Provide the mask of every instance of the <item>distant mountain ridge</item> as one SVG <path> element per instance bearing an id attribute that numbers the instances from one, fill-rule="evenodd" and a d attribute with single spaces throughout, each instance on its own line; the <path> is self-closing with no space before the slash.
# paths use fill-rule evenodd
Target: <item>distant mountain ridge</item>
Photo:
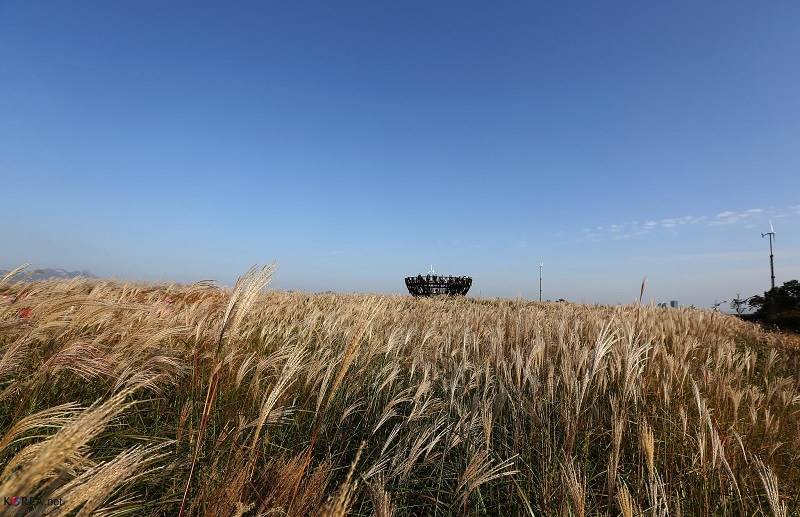
<path id="1" fill-rule="evenodd" d="M 79 277 L 98 278 L 88 271 L 69 271 L 62 269 L 44 268 L 42 269 L 24 270 L 18 273 L 11 278 L 12 281 L 37 281 L 49 279 L 69 279 Z M 11 271 L 9 270 L 0 270 L 0 278 L 2 278 Z"/>

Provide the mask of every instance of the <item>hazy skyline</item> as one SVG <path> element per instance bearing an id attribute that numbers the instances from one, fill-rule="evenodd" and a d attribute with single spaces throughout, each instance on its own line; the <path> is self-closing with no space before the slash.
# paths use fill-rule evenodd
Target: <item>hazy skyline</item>
<path id="1" fill-rule="evenodd" d="M 761 293 L 769 287 L 768 242 L 759 235 L 775 222 L 777 283 L 800 277 L 800 30 L 800 4 L 794 2 L 624 3 L 559 5 L 451 3 L 293 4 L 172 2 L 50 4 L 12 1 L 0 3 L 0 179 L 3 190 L 0 269 L 22 264 L 80 270 L 125 279 L 191 281 L 210 278 L 229 285 L 252 264 L 278 262 L 273 288 L 404 293 L 403 276 L 435 270 L 474 276 L 472 295 L 537 297 L 537 263 L 544 262 L 544 297 L 586 302 L 628 302 L 636 298 L 642 277 L 648 277 L 647 299 L 709 306 L 714 300 Z"/>

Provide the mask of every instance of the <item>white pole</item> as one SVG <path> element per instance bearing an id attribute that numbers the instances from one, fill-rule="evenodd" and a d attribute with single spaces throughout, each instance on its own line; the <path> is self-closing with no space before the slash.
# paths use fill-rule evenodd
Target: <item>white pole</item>
<path id="1" fill-rule="evenodd" d="M 538 267 L 539 267 L 539 300 L 541 303 L 542 299 L 542 275 L 543 263 L 540 263 Z"/>

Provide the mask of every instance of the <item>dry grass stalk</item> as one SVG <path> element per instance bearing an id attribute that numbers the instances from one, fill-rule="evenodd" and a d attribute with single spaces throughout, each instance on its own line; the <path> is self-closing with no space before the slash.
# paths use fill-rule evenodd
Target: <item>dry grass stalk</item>
<path id="1" fill-rule="evenodd" d="M 706 513 L 787 515 L 800 512 L 800 426 L 800 339 L 772 333 L 735 318 L 688 309 L 666 310 L 638 303 L 613 307 L 498 300 L 418 300 L 405 297 L 262 292 L 271 269 L 254 269 L 230 291 L 205 283 L 187 286 L 127 284 L 87 279 L 26 283 L 0 282 L 0 489 L 63 497 L 72 512 L 217 515 L 406 514 L 643 514 L 693 515 Z"/>

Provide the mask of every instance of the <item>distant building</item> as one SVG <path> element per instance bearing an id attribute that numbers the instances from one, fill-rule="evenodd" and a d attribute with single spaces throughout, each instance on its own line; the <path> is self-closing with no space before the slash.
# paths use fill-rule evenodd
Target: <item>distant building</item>
<path id="1" fill-rule="evenodd" d="M 677 300 L 672 300 L 668 303 L 670 303 L 670 307 L 674 308 L 678 308 L 679 306 L 679 304 Z"/>

